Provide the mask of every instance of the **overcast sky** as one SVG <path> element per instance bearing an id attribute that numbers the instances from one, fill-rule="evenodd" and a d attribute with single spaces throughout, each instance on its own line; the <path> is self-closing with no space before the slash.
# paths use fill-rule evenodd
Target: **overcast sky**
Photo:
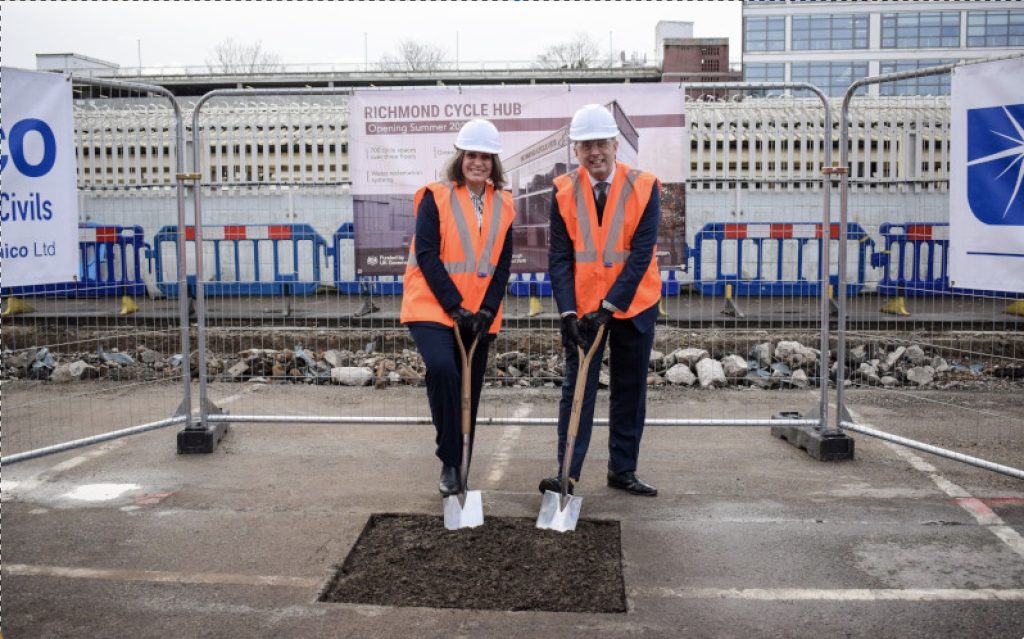
<path id="1" fill-rule="evenodd" d="M 730 59 L 740 60 L 741 8 L 740 0 L 691 0 L 675 2 L 550 2 L 524 1 L 490 2 L 3 2 L 3 65 L 35 69 L 35 53 L 77 53 L 131 67 L 142 67 L 204 65 L 214 47 L 228 37 L 243 44 L 259 41 L 285 63 L 295 64 L 375 62 L 402 39 L 411 39 L 445 48 L 450 59 L 455 60 L 457 39 L 459 61 L 530 61 L 548 46 L 567 41 L 577 32 L 589 33 L 600 46 L 603 55 L 610 49 L 654 55 L 656 24 L 660 21 L 693 21 L 695 37 L 730 37 Z"/>

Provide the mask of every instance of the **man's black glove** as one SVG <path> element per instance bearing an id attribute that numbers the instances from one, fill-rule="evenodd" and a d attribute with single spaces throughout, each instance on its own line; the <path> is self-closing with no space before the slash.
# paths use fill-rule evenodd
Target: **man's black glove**
<path id="1" fill-rule="evenodd" d="M 575 314 L 569 314 L 561 318 L 561 333 L 563 345 L 568 348 L 587 348 L 587 344 L 580 331 L 580 327 L 578 319 Z"/>
<path id="2" fill-rule="evenodd" d="M 613 312 L 601 306 L 598 310 L 585 314 L 579 322 L 579 326 L 581 333 L 589 339 L 592 339 L 596 334 L 599 328 L 608 324 L 613 315 Z"/>
<path id="3" fill-rule="evenodd" d="M 474 314 L 474 336 L 480 337 L 486 334 L 491 326 L 495 317 L 493 313 L 487 309 L 481 308 L 478 312 Z"/>

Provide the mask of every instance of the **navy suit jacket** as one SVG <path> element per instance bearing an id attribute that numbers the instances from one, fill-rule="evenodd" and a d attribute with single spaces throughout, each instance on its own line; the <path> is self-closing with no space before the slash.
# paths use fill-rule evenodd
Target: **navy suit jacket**
<path id="1" fill-rule="evenodd" d="M 603 298 L 619 309 L 627 309 L 631 304 L 641 280 L 650 265 L 657 239 L 660 217 L 660 186 L 655 182 L 647 205 L 631 240 L 630 252 L 623 270 Z M 553 189 L 550 222 L 549 271 L 554 296 L 559 313 L 577 312 L 574 278 L 574 247 L 559 209 L 556 195 L 557 187 Z M 658 315 L 658 308 L 656 304 L 631 318 L 639 332 L 653 331 Z"/>
<path id="2" fill-rule="evenodd" d="M 420 203 L 416 217 L 415 240 L 417 262 L 429 287 L 443 309 L 448 312 L 455 311 L 461 304 L 463 297 L 448 274 L 440 258 L 441 241 L 439 212 L 431 191 L 427 189 Z M 510 275 L 510 268 L 513 249 L 513 231 L 511 226 L 507 233 L 501 254 L 481 306 L 495 315 L 502 301 Z"/>

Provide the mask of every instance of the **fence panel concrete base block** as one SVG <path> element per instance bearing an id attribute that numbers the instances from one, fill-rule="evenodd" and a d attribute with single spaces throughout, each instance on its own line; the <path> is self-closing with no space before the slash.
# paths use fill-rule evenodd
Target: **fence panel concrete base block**
<path id="1" fill-rule="evenodd" d="M 806 451 L 809 456 L 820 461 L 833 461 L 852 460 L 854 456 L 854 440 L 844 432 L 837 430 L 828 430 L 813 426 L 772 426 L 770 430 L 772 435 L 788 442 L 798 448 Z M 801 413 L 793 411 L 787 411 L 773 415 L 773 419 L 802 419 Z"/>

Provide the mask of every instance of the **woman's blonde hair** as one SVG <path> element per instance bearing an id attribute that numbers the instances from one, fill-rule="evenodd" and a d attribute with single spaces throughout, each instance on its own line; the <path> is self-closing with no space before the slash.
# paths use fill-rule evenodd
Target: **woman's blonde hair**
<path id="1" fill-rule="evenodd" d="M 457 149 L 455 154 L 450 158 L 445 168 L 445 178 L 459 186 L 465 185 L 466 181 L 465 176 L 462 170 L 462 164 L 466 151 L 461 149 Z M 492 163 L 492 169 L 489 178 L 495 189 L 501 190 L 505 183 L 504 171 L 498 155 L 491 153 Z"/>

